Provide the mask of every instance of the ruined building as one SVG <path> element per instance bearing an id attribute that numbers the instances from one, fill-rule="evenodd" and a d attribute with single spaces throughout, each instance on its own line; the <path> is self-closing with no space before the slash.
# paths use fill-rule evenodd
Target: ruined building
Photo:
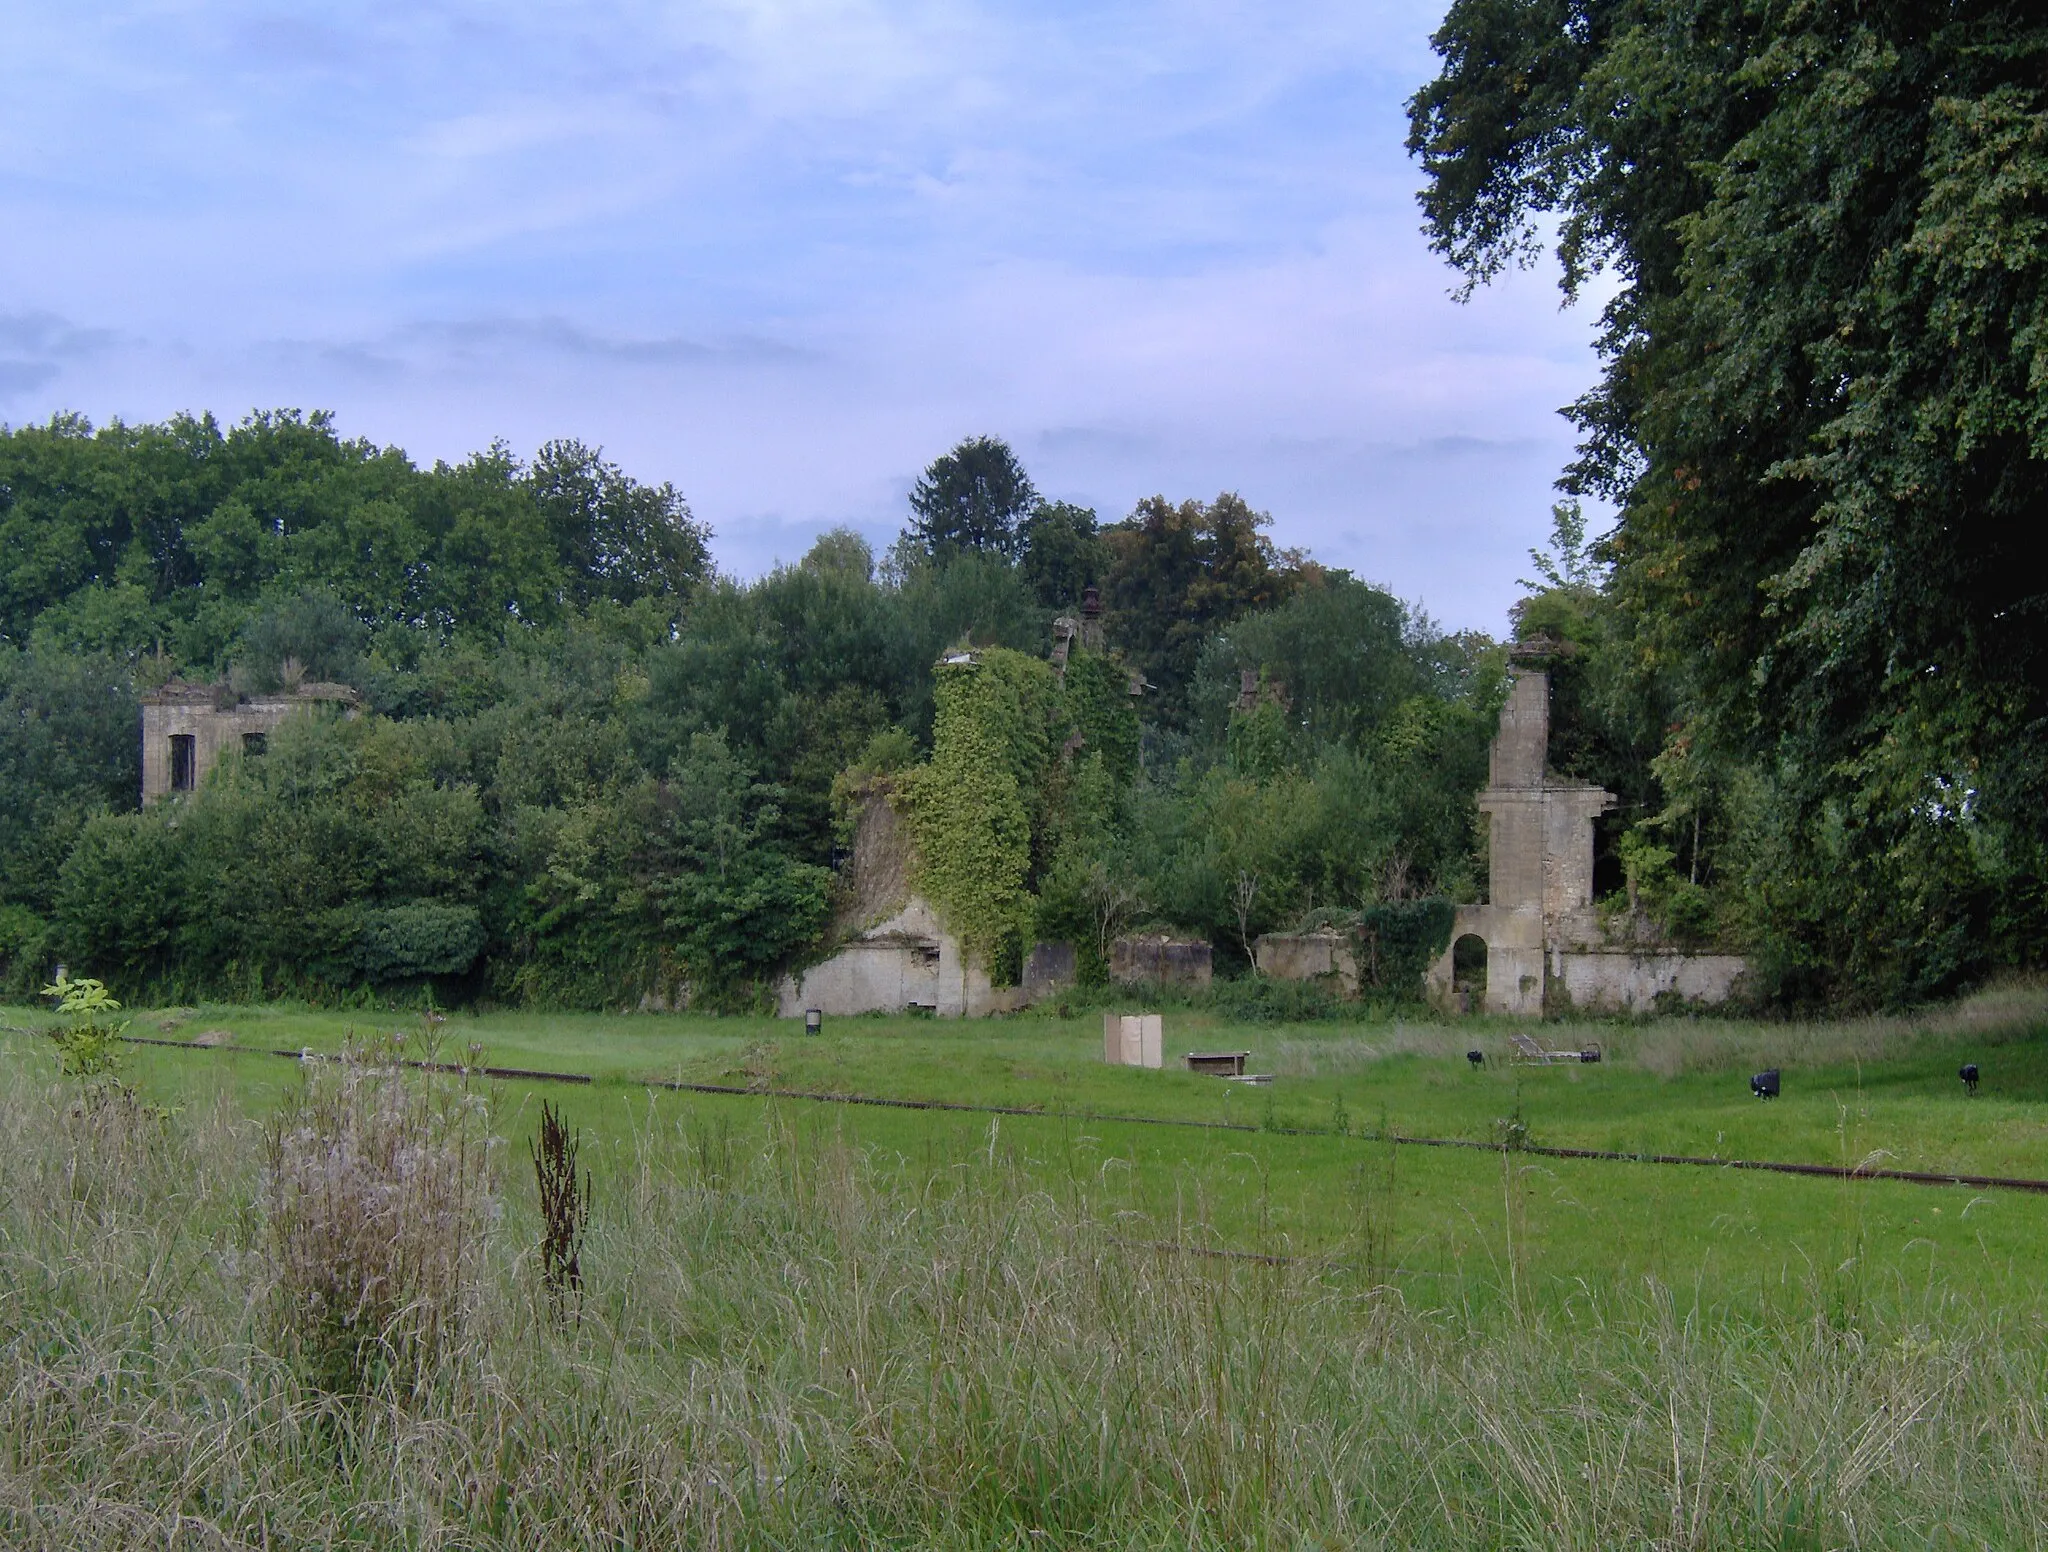
<path id="1" fill-rule="evenodd" d="M 145 805 L 174 793 L 196 790 L 227 748 L 237 748 L 249 754 L 261 753 L 270 734 L 294 711 L 309 706 L 335 705 L 353 709 L 360 701 L 357 692 L 348 686 L 329 683 L 301 683 L 272 694 L 239 700 L 219 686 L 191 684 L 175 679 L 142 699 L 142 801 Z"/>
<path id="2" fill-rule="evenodd" d="M 1541 647 L 1521 649 L 1490 756 L 1489 783 L 1477 803 L 1489 820 L 1489 886 L 1486 904 L 1457 908 L 1451 946 L 1428 972 L 1427 991 L 1438 1005 L 1527 1017 L 1565 1006 L 1592 1011 L 1647 1011 L 1660 997 L 1707 1004 L 1727 999 L 1746 966 L 1737 955 L 1684 953 L 1645 934 L 1643 923 L 1628 921 L 1610 930 L 1593 904 L 1595 820 L 1617 804 L 1614 795 L 1591 784 L 1554 775 L 1547 767 L 1550 686 Z"/>
<path id="3" fill-rule="evenodd" d="M 984 966 L 945 925 L 935 908 L 910 885 L 912 845 L 907 828 L 880 787 L 868 794 L 859 819 L 847 876 L 849 881 L 831 932 L 839 947 L 828 959 L 782 979 L 777 994 L 779 1015 L 795 1018 L 812 1009 L 831 1016 L 924 1009 L 940 1017 L 974 1017 L 1021 1007 L 1032 996 L 1030 965 L 1023 988 L 994 988 Z M 1072 951 L 1066 957 L 1066 980 L 1072 980 Z"/>

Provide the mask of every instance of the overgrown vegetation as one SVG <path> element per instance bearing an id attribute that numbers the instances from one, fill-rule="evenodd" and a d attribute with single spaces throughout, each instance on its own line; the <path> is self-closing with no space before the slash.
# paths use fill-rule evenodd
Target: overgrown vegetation
<path id="1" fill-rule="evenodd" d="M 921 843 L 920 881 L 1000 979 L 1040 937 L 1074 942 L 1084 980 L 1101 980 L 1116 936 L 1150 927 L 1206 937 L 1225 976 L 1250 974 L 1260 934 L 1347 921 L 1379 991 L 1412 996 L 1419 924 L 1482 892 L 1484 848 L 1473 804 L 1508 667 L 1498 642 L 1439 631 L 1417 607 L 1273 543 L 1248 500 L 1144 498 L 1120 521 L 1043 498 L 1006 443 L 974 436 L 930 464 L 883 563 L 849 530 L 750 584 L 716 576 L 686 503 L 571 442 L 422 469 L 313 415 L 91 428 L 74 416 L 0 434 L 0 958 L 18 995 L 63 961 L 93 965 L 124 992 L 582 1006 L 756 1007 L 781 971 L 826 951 L 848 792 L 892 792 Z M 2048 937 L 2048 663 L 2028 534 L 2048 495 L 2042 28 L 2018 0 L 1922 9 L 1649 0 L 1455 0 L 1436 40 L 1444 70 L 1410 105 L 1431 240 L 1474 285 L 1527 258 L 1554 217 L 1568 295 L 1604 267 L 1620 281 L 1603 319 L 1604 379 L 1573 411 L 1586 435 L 1512 629 L 1552 640 L 1552 764 L 1620 797 L 1601 828 L 1595 882 L 1610 930 L 1629 942 L 1744 951 L 1751 990 L 1783 1006 L 1904 1006 L 2041 964 Z M 356 686 L 367 709 L 354 721 L 306 714 L 174 804 L 137 813 L 136 699 L 179 674 L 229 702 L 311 676 Z M 1581 495 L 1613 500 L 1619 526 L 1591 541 Z"/>
<path id="2" fill-rule="evenodd" d="M 487 1235 L 496 1213 L 493 1147 L 479 1095 L 444 1082 L 409 1077 L 398 1064 L 407 1046 L 395 1036 L 350 1043 L 331 1061 L 306 1063 L 303 1084 L 267 1129 L 264 1154 L 263 1248 L 275 1345 L 312 1390 L 350 1399 L 378 1390 L 401 1397 L 439 1369 L 479 1310 Z"/>
<path id="3" fill-rule="evenodd" d="M 1503 659 L 1486 641 L 1446 637 L 1382 591 L 1273 549 L 1246 502 L 1146 503 L 1123 524 L 1037 498 L 1006 445 L 977 438 L 932 464 L 905 535 L 881 569 L 858 534 L 827 533 L 799 563 L 745 585 L 709 573 L 704 532 L 672 489 L 643 487 L 587 448 L 551 443 L 529 466 L 499 448 L 458 468 L 417 469 L 396 451 L 343 440 L 326 419 L 270 415 L 224 431 L 206 419 L 94 431 L 76 419 L 0 433 L 0 524 L 45 561 L 0 564 L 0 776 L 25 797 L 0 818 L 0 956 L 18 993 L 38 985 L 59 957 L 167 999 L 293 995 L 321 1002 L 492 1001 L 547 1006 L 751 1006 L 784 967 L 819 952 L 831 911 L 847 781 L 882 774 L 920 841 L 921 883 L 1001 978 L 1039 937 L 1069 937 L 1098 981 L 1115 934 L 1149 920 L 1204 934 L 1242 969 L 1254 937 L 1308 913 L 1472 890 L 1472 810 Z M 226 756 L 194 794 L 138 812 L 137 699 L 175 675 L 212 684 L 223 705 L 308 678 L 355 686 L 361 715 L 303 710 L 260 746 Z M 1091 585 L 1111 600 L 1100 629 L 1051 667 L 1054 615 L 1075 618 Z M 1258 707 L 1233 711 L 1247 668 L 1267 687 Z M 121 494 L 147 475 L 161 490 L 149 505 Z"/>

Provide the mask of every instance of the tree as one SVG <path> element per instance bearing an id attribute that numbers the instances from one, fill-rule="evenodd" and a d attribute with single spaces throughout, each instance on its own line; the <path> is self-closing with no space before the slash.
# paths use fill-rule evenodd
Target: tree
<path id="1" fill-rule="evenodd" d="M 649 826 L 654 873 L 649 890 L 696 990 L 717 995 L 775 970 L 822 931 L 830 906 L 830 874 L 823 868 L 793 859 L 772 841 L 778 818 L 774 788 L 757 783 L 716 734 L 697 734 L 656 795 Z"/>
<path id="2" fill-rule="evenodd" d="M 0 791 L 8 795 L 0 808 L 0 904 L 22 905 L 41 913 L 49 911 L 61 866 L 87 820 L 96 813 L 133 808 L 140 786 L 137 701 L 123 666 L 104 657 L 0 649 Z"/>
<path id="3" fill-rule="evenodd" d="M 1598 591 L 1605 579 L 1606 568 L 1599 556 L 1597 543 L 1586 539 L 1586 522 L 1581 503 L 1574 499 L 1553 504 L 1551 537 L 1548 546 L 1527 552 L 1541 581 L 1522 580 L 1519 585 L 1532 593 L 1546 589 L 1569 590 L 1590 594 Z"/>
<path id="4" fill-rule="evenodd" d="M 1200 652 L 1195 679 L 1199 703 L 1190 708 L 1189 721 L 1212 745 L 1220 741 L 1246 671 L 1262 679 L 1267 694 L 1286 699 L 1293 721 L 1319 739 L 1359 744 L 1401 702 L 1428 689 L 1428 671 L 1422 659 L 1426 632 L 1410 643 L 1411 614 L 1394 596 L 1340 572 L 1329 572 L 1301 587 L 1277 607 L 1242 616 L 1211 635 Z"/>
<path id="5" fill-rule="evenodd" d="M 1178 725 L 1187 715 L 1190 685 L 1204 637 L 1244 615 L 1278 603 L 1292 591 L 1294 575 L 1281 569 L 1272 544 L 1261 531 L 1271 520 L 1228 491 L 1207 504 L 1191 500 L 1174 505 L 1159 495 L 1142 500 L 1129 517 L 1104 532 L 1112 559 L 1107 588 L 1111 639 L 1158 690 L 1154 715 L 1167 725 Z"/>
<path id="6" fill-rule="evenodd" d="M 1101 583 L 1109 570 L 1109 552 L 1101 537 L 1095 511 L 1065 502 L 1040 502 L 1024 518 L 1019 531 L 1021 550 L 1020 569 L 1039 603 L 1048 610 L 1078 609 L 1084 587 Z"/>
<path id="7" fill-rule="evenodd" d="M 926 557 L 942 560 L 963 552 L 991 553 L 1008 559 L 1016 557 L 1019 541 L 1019 525 L 1037 500 L 1031 481 L 1008 444 L 999 438 L 982 436 L 965 439 L 930 464 L 911 492 L 910 502 L 913 518 L 909 536 Z"/>
<path id="8" fill-rule="evenodd" d="M 596 450 L 568 438 L 542 446 L 525 480 L 552 537 L 574 602 L 581 606 L 599 598 L 626 605 L 648 598 L 679 604 L 709 572 L 709 527 L 695 520 L 682 496 L 671 484 L 642 485 Z"/>
<path id="9" fill-rule="evenodd" d="M 1533 255 L 1540 223 L 1555 216 L 1567 293 L 1605 265 L 1622 281 L 1602 320 L 1603 381 L 1572 410 L 1585 435 L 1567 486 L 1616 501 L 1612 587 L 1646 671 L 1668 676 L 1701 750 L 1761 765 L 1774 829 L 1828 903 L 1805 918 L 1835 946 L 1811 955 L 1847 983 L 1924 995 L 1999 962 L 2037 961 L 2045 918 L 2033 879 L 2048 846 L 2048 597 L 2031 553 L 2048 489 L 2048 29 L 2024 0 L 1765 6 L 1742 0 L 1456 0 L 1435 40 L 1445 70 L 1411 101 L 1411 142 L 1429 178 L 1422 202 L 1432 241 L 1474 285 Z M 1974 794 L 1967 813 L 1938 797 L 1961 784 Z M 1949 878 L 1930 918 L 1924 878 Z"/>

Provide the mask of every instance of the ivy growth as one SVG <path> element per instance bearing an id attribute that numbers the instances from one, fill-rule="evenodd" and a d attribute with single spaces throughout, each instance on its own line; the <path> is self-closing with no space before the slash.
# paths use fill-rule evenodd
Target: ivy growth
<path id="1" fill-rule="evenodd" d="M 1043 806 L 1045 779 L 1051 764 L 1056 682 L 1046 663 L 1007 649 L 990 649 L 938 668 L 933 753 L 930 762 L 905 774 L 896 791 L 916 843 L 915 883 L 971 952 L 981 956 L 995 979 L 1015 970 L 1032 905 L 1027 889 L 1034 822 Z"/>

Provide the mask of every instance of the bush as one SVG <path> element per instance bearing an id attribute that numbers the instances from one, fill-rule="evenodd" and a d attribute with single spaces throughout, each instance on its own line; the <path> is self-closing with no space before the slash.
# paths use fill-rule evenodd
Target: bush
<path id="1" fill-rule="evenodd" d="M 274 1315 L 282 1349 L 311 1383 L 334 1394 L 358 1395 L 385 1378 L 404 1384 L 434 1360 L 459 1331 L 479 1295 L 488 1226 L 497 1212 L 489 1138 L 482 1100 L 449 1080 L 405 1077 L 396 1065 L 396 1039 L 365 1046 L 350 1044 L 333 1065 L 307 1068 L 303 1087 L 274 1124 L 268 1138 L 267 1238 L 274 1269 Z"/>
<path id="2" fill-rule="evenodd" d="M 0 992 L 12 996 L 27 996 L 41 978 L 48 933 L 48 925 L 26 906 L 0 903 Z"/>
<path id="3" fill-rule="evenodd" d="M 354 967 L 371 984 L 467 973 L 484 947 L 485 933 L 476 907 L 417 903 L 361 911 L 353 946 Z"/>
<path id="4" fill-rule="evenodd" d="M 1343 1011 L 1341 1001 L 1332 990 L 1318 982 L 1282 980 L 1260 975 L 1214 983 L 1210 992 L 1209 1007 L 1228 1019 L 1251 1023 L 1305 1022 L 1336 1017 Z"/>

